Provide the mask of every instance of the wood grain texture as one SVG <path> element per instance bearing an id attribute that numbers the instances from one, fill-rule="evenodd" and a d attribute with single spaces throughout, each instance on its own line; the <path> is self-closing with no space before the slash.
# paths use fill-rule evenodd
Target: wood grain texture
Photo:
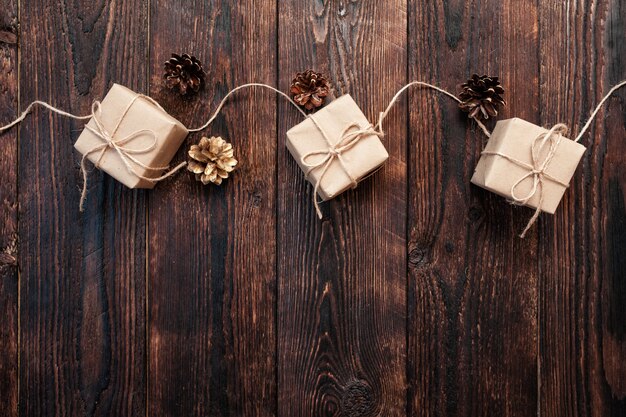
<path id="1" fill-rule="evenodd" d="M 177 161 L 185 158 L 189 145 L 198 142 L 202 135 L 223 137 L 233 143 L 239 166 L 232 176 L 220 186 L 204 186 L 186 171 L 171 181 L 160 184 L 150 198 L 149 280 L 149 416 L 266 416 L 275 414 L 276 400 L 275 364 L 275 298 L 276 98 L 272 92 L 247 90 L 241 92 L 229 102 L 216 122 L 203 133 L 191 135 L 178 154 Z M 204 123 L 227 92 L 238 85 L 252 81 L 275 84 L 276 64 L 276 5 L 273 0 L 219 1 L 180 1 L 153 1 L 151 16 L 151 48 L 152 94 L 186 125 L 195 127 Z M 196 54 L 205 65 L 209 83 L 197 98 L 183 99 L 162 88 L 163 64 L 172 52 Z"/>
<path id="2" fill-rule="evenodd" d="M 17 253 L 18 238 L 17 221 L 17 132 L 14 130 L 0 134 L 0 207 L 0 315 L 3 319 L 0 328 L 0 414 L 7 417 L 17 417 L 18 403 L 18 285 Z M 4 1 L 0 13 L 0 126 L 14 118 L 18 107 L 18 26 L 17 1 Z"/>
<path id="3" fill-rule="evenodd" d="M 391 157 L 384 168 L 352 190 L 323 205 L 324 220 L 317 219 L 311 199 L 313 190 L 291 156 L 282 146 L 285 131 L 301 121 L 301 116 L 286 103 L 279 105 L 279 143 L 278 238 L 278 358 L 278 414 L 282 416 L 347 416 L 404 415 L 405 401 L 406 199 L 406 101 L 402 100 L 385 121 L 385 144 Z M 351 1 L 307 2 L 280 0 L 279 5 L 279 76 L 281 89 L 287 91 L 293 75 L 310 67 L 329 74 L 335 95 L 351 94 L 368 118 L 373 122 L 394 94 L 406 81 L 406 6 L 404 2 Z"/>
<path id="4" fill-rule="evenodd" d="M 581 142 L 588 149 L 557 214 L 542 231 L 540 253 L 543 260 L 545 275 L 541 282 L 542 367 L 541 414 L 547 416 L 626 416 L 626 311 L 625 251 L 626 213 L 626 167 L 624 159 L 626 152 L 626 92 L 622 91 L 611 98 Z M 542 4 L 539 30 L 541 34 L 541 93 L 542 123 L 548 126 L 561 120 L 574 128 L 572 136 L 577 135 L 595 106 L 612 86 L 626 77 L 626 47 L 624 40 L 626 13 L 623 2 L 610 0 L 588 1 Z M 553 31 L 555 25 L 566 30 Z"/>
<path id="5" fill-rule="evenodd" d="M 145 284 L 144 247 L 145 219 L 142 193 L 128 190 L 96 169 L 90 175 L 89 196 L 85 213 L 78 214 L 81 179 L 78 164 L 79 156 L 71 147 L 83 125 L 39 109 L 21 125 L 19 178 L 20 216 L 21 318 L 20 416 L 67 415 L 76 416 L 139 415 L 145 414 Z M 89 114 L 92 99 L 101 98 L 114 81 L 142 90 L 148 80 L 142 62 L 147 50 L 147 10 L 141 1 L 116 2 L 103 0 L 90 2 L 39 0 L 21 3 L 21 52 L 21 100 L 23 104 L 39 98 L 74 113 Z"/>
<path id="6" fill-rule="evenodd" d="M 187 147 L 204 136 L 219 135 L 233 142 L 240 167 L 221 187 L 200 185 L 185 171 L 148 192 L 129 190 L 93 168 L 85 214 L 78 214 L 81 179 L 78 154 L 71 148 L 83 125 L 38 109 L 19 127 L 0 136 L 0 416 L 284 416 L 609 417 L 626 416 L 626 89 L 611 98 L 582 143 L 589 147 L 555 216 L 543 215 L 525 241 L 516 237 L 532 213 L 468 183 L 486 139 L 449 98 L 416 88 L 401 99 L 384 123 L 390 160 L 381 171 L 338 198 L 323 204 L 324 220 L 317 220 L 311 200 L 313 190 L 284 145 L 286 131 L 303 119 L 286 101 L 265 90 L 244 90 L 231 100 L 209 130 L 189 137 L 173 162 L 185 160 Z M 149 0 L 0 0 L 0 126 L 33 100 L 42 99 L 74 113 L 89 113 L 91 101 L 102 97 L 114 81 L 151 95 L 188 127 L 203 123 L 229 89 L 248 81 L 266 82 L 287 91 L 294 73 L 310 68 L 329 74 L 335 97 L 350 93 L 373 123 L 394 93 L 409 80 L 427 80 L 453 92 L 473 72 L 501 75 L 508 104 L 499 118 L 519 117 L 547 127 L 564 121 L 576 134 L 605 92 L 626 76 L 626 7 L 622 0 L 426 0 Z M 195 53 L 206 66 L 208 85 L 197 97 L 182 99 L 162 87 L 162 65 L 172 51 Z"/>
<path id="7" fill-rule="evenodd" d="M 536 235 L 520 241 L 517 236 L 532 213 L 528 210 L 511 208 L 503 199 L 471 185 L 469 181 L 486 139 L 450 99 L 424 89 L 412 92 L 410 102 L 409 185 L 408 366 L 408 414 L 414 416 L 527 416 L 536 414 L 537 373 L 536 318 L 537 281 L 541 270 L 536 258 Z M 537 7 L 534 1 L 468 2 L 450 0 L 445 2 L 409 1 L 409 78 L 433 82 L 453 92 L 473 73 L 500 75 L 510 104 L 499 117 L 503 119 L 514 116 L 537 122 L 539 97 L 535 88 L 538 57 L 531 52 L 538 49 Z"/>

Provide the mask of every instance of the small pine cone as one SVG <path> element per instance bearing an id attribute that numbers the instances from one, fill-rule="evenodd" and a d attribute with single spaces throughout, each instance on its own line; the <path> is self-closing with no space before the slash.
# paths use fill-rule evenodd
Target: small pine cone
<path id="1" fill-rule="evenodd" d="M 179 55 L 173 53 L 171 58 L 163 65 L 165 70 L 164 77 L 166 86 L 171 89 L 177 88 L 181 95 L 197 93 L 202 86 L 206 75 L 199 60 L 193 56 L 186 54 Z"/>
<path id="2" fill-rule="evenodd" d="M 210 138 L 202 137 L 198 145 L 192 145 L 188 152 L 190 159 L 186 168 L 195 174 L 196 180 L 200 181 L 205 185 L 211 182 L 217 185 L 221 184 L 223 179 L 228 178 L 230 172 L 234 170 L 238 162 L 233 156 L 234 151 L 232 145 L 220 137 L 212 137 Z"/>
<path id="3" fill-rule="evenodd" d="M 321 73 L 317 73 L 312 70 L 308 70 L 302 73 L 298 73 L 292 82 L 290 90 L 296 103 L 309 111 L 319 107 L 324 103 L 324 98 L 329 94 L 330 86 L 327 80 Z"/>
<path id="4" fill-rule="evenodd" d="M 506 105 L 505 100 L 500 96 L 505 92 L 500 84 L 498 77 L 480 76 L 474 74 L 466 83 L 462 84 L 462 90 L 459 96 L 460 101 L 459 106 L 462 111 L 467 112 L 470 118 L 481 118 L 486 119 L 497 116 L 498 112 L 498 107 Z"/>

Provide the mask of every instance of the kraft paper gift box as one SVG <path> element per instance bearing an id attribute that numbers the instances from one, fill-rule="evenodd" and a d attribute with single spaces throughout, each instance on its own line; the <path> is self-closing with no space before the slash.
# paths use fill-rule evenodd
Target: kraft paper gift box
<path id="1" fill-rule="evenodd" d="M 101 126 L 92 117 L 74 145 L 77 150 L 98 167 L 129 188 L 153 188 L 156 183 L 139 177 L 138 175 L 148 178 L 157 178 L 163 173 L 163 169 L 153 169 L 167 166 L 187 136 L 188 130 L 184 125 L 164 111 L 158 104 L 148 97 L 140 95 L 121 85 L 114 84 L 98 107 L 93 108 Z M 111 147 L 103 147 L 106 143 L 101 130 L 105 131 L 113 141 L 118 141 L 118 145 L 128 150 L 126 160 L 132 169 L 127 166 L 119 152 Z"/>
<path id="2" fill-rule="evenodd" d="M 290 152 L 313 185 L 317 185 L 319 195 L 323 201 L 331 199 L 351 188 L 382 165 L 389 157 L 388 153 L 370 123 L 350 95 L 344 95 L 310 116 L 287 132 L 287 147 Z M 331 151 L 331 145 L 339 144 L 346 139 L 345 135 L 353 134 L 359 130 L 364 131 L 350 148 L 341 152 L 341 160 L 335 156 L 324 173 L 324 164 L 313 168 L 307 165 L 317 164 L 324 161 Z M 317 155 L 306 156 L 312 153 Z"/>
<path id="3" fill-rule="evenodd" d="M 518 203 L 553 214 L 556 210 L 586 148 L 580 144 L 556 133 L 540 148 L 541 135 L 546 134 L 548 130 L 518 118 L 498 121 L 478 163 L 471 181 L 472 183 Z M 539 187 L 543 187 L 543 191 L 539 188 L 533 193 L 535 181 L 540 182 Z M 536 156 L 533 162 L 532 147 L 536 145 Z M 519 201 L 530 195 L 525 204 Z M 550 147 L 553 146 L 551 158 L 545 163 L 551 152 Z M 516 202 L 512 194 L 512 188 L 518 200 Z M 539 206 L 543 192 L 543 203 Z"/>

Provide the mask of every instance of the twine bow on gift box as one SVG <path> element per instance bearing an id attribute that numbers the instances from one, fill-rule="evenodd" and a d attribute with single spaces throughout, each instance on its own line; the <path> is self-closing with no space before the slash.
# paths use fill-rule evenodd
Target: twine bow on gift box
<path id="1" fill-rule="evenodd" d="M 340 136 L 339 140 L 334 142 L 329 139 L 313 115 L 309 115 L 301 109 L 299 105 L 286 94 L 272 86 L 262 83 L 247 83 L 234 88 L 225 95 L 210 118 L 202 125 L 197 128 L 190 128 L 188 132 L 199 132 L 209 127 L 216 119 L 229 98 L 238 91 L 249 88 L 264 88 L 274 92 L 285 99 L 306 118 L 310 118 L 315 124 L 323 135 L 328 145 L 328 148 L 311 152 L 301 158 L 302 165 L 309 168 L 309 174 L 312 170 L 322 168 L 322 174 L 315 185 L 315 190 L 312 197 L 317 214 L 322 219 L 322 215 L 317 198 L 317 193 L 322 179 L 326 174 L 330 166 L 335 159 L 339 160 L 352 183 L 353 188 L 358 182 L 347 169 L 342 157 L 344 153 L 357 144 L 360 140 L 369 135 L 384 136 L 383 121 L 404 92 L 414 86 L 430 88 L 448 96 L 457 102 L 462 103 L 455 95 L 429 83 L 418 81 L 413 81 L 403 86 L 393 97 L 384 111 L 379 114 L 379 120 L 375 127 L 369 126 L 365 129 L 355 123 L 348 124 Z M 319 163 L 306 162 L 313 155 L 325 155 Z M 487 129 L 479 120 L 475 120 L 477 124 L 489 138 L 490 133 Z M 358 130 L 350 132 L 354 127 Z"/>
<path id="2" fill-rule="evenodd" d="M 543 184 L 546 178 L 566 188 L 570 185 L 551 176 L 545 172 L 556 153 L 563 136 L 567 134 L 569 128 L 564 124 L 560 123 L 555 125 L 548 131 L 538 136 L 534 141 L 531 150 L 532 165 L 498 152 L 484 151 L 481 154 L 488 155 L 496 155 L 502 157 L 515 164 L 523 168 L 528 169 L 528 173 L 521 177 L 511 188 L 511 197 L 510 201 L 514 204 L 524 205 L 538 192 L 540 193 L 539 202 L 533 215 L 522 232 L 519 236 L 524 238 L 529 229 L 534 225 L 540 215 L 544 197 Z M 616 91 L 626 86 L 626 81 L 622 81 L 611 88 L 603 97 L 597 105 L 584 125 L 574 140 L 574 142 L 579 142 L 590 127 L 592 123 L 605 103 L 612 95 Z M 533 186 L 527 195 L 523 197 L 516 196 L 516 190 L 524 180 L 532 176 Z M 543 147 L 549 141 L 551 146 L 544 159 L 540 161 L 539 156 Z M 483 132 L 489 137 L 489 132 L 483 128 Z"/>
<path id="3" fill-rule="evenodd" d="M 569 130 L 565 124 L 560 123 L 555 125 L 547 132 L 540 134 L 534 140 L 531 147 L 531 155 L 532 165 L 524 162 L 503 153 L 484 150 L 483 155 L 499 156 L 507 160 L 520 167 L 528 170 L 528 172 L 519 178 L 511 187 L 510 193 L 511 197 L 509 201 L 513 204 L 520 205 L 524 205 L 539 192 L 539 200 L 536 210 L 523 231 L 519 236 L 523 238 L 527 232 L 536 221 L 541 213 L 544 199 L 544 181 L 548 179 L 566 188 L 570 185 L 550 175 L 546 171 L 552 161 L 563 138 Z M 533 183 L 532 187 L 526 195 L 522 197 L 518 196 L 516 191 L 521 184 L 531 177 Z M 545 158 L 541 159 L 541 154 L 544 147 L 548 143 L 551 145 L 547 152 Z"/>
<path id="4" fill-rule="evenodd" d="M 322 149 L 310 152 L 302 156 L 300 161 L 302 165 L 308 167 L 307 178 L 313 170 L 321 168 L 322 171 L 314 187 L 313 200 L 316 211 L 319 218 L 323 218 L 317 197 L 321 182 L 335 159 L 340 162 L 344 171 L 348 176 L 351 182 L 352 188 L 356 187 L 358 182 L 350 172 L 342 156 L 344 152 L 348 151 L 353 147 L 362 139 L 370 135 L 374 135 L 380 138 L 384 137 L 383 122 L 393 107 L 405 91 L 414 86 L 419 86 L 429 88 L 435 90 L 448 96 L 458 102 L 461 102 L 456 96 L 436 86 L 429 83 L 418 81 L 414 81 L 405 85 L 399 90 L 395 94 L 383 112 L 379 113 L 379 118 L 375 127 L 370 124 L 366 128 L 362 128 L 358 123 L 350 123 L 344 128 L 337 141 L 331 141 L 320 124 L 312 114 L 308 116 L 314 123 L 324 138 L 329 147 Z M 307 162 L 307 159 L 317 155 L 324 155 L 324 158 L 315 163 Z M 475 120 L 477 124 L 487 136 L 491 135 L 484 125 L 478 120 Z M 350 130 L 358 129 L 354 131 Z"/>
<path id="5" fill-rule="evenodd" d="M 80 120 L 93 119 L 97 128 L 87 128 L 104 142 L 85 153 L 81 162 L 84 181 L 80 207 L 82 212 L 87 186 L 87 172 L 85 166 L 86 155 L 101 151 L 96 166 L 107 150 L 112 149 L 118 154 L 131 174 L 148 181 L 157 182 L 172 175 L 187 164 L 182 163 L 161 177 L 151 178 L 143 176 L 136 171 L 135 166 L 156 171 L 167 169 L 169 167 L 148 167 L 132 155 L 148 152 L 155 148 L 156 134 L 149 130 L 142 130 L 122 138 L 116 138 L 115 135 L 122 120 L 132 104 L 138 99 L 146 99 L 160 108 L 158 104 L 148 96 L 137 95 L 128 106 L 111 134 L 107 133 L 99 117 L 99 103 L 95 102 L 90 115 L 80 116 L 65 112 L 43 101 L 33 101 L 18 118 L 4 126 L 0 126 L 0 134 L 23 121 L 36 105 L 40 105 L 60 115 Z M 545 172 L 555 154 L 566 128 L 564 124 L 558 124 L 533 142 L 532 151 L 532 165 L 502 154 L 483 152 L 485 154 L 499 155 L 524 168 L 528 169 L 528 173 L 515 183 L 511 189 L 512 201 L 517 204 L 524 204 L 538 192 L 540 192 L 540 202 L 536 211 L 521 235 L 523 237 L 539 216 L 543 199 L 543 183 L 547 178 L 565 187 L 569 185 L 550 176 Z M 337 142 L 333 143 L 320 128 L 328 144 L 328 149 L 314 151 L 302 157 L 302 163 L 310 168 L 309 172 L 314 169 L 323 169 L 322 174 L 316 184 L 313 197 L 316 211 L 322 217 L 316 195 L 322 178 L 326 173 L 333 161 L 337 158 L 345 169 L 342 155 L 357 144 L 364 137 L 370 135 L 384 136 L 382 122 L 403 93 L 412 86 L 426 87 L 448 96 L 459 103 L 463 103 L 455 95 L 434 85 L 425 82 L 413 81 L 401 88 L 391 100 L 385 111 L 380 114 L 378 124 L 374 127 L 363 128 L 353 123 L 346 126 Z M 189 133 L 203 130 L 212 124 L 231 95 L 242 89 L 259 87 L 269 89 L 282 96 L 289 102 L 305 117 L 309 117 L 288 95 L 269 85 L 260 83 L 248 83 L 232 89 L 222 100 L 211 118 L 203 125 L 195 129 L 188 129 Z M 575 140 L 579 141 L 588 129 L 603 105 L 614 92 L 626 85 L 625 80 L 610 89 L 597 106 Z M 153 134 L 154 141 L 150 146 L 139 150 L 128 148 L 127 144 L 144 133 Z M 516 190 L 526 178 L 532 178 L 533 186 L 527 196 L 521 197 L 516 196 Z M 545 160 L 539 161 L 540 151 L 547 142 L 550 142 L 550 148 Z M 486 136 L 490 137 L 491 133 L 478 119 L 473 119 Z M 307 162 L 308 158 L 316 155 L 325 156 L 317 163 Z M 354 186 L 356 180 L 346 168 L 345 170 Z"/>
<path id="6" fill-rule="evenodd" d="M 351 183 L 351 188 L 355 189 L 359 182 L 351 173 L 343 157 L 343 153 L 348 151 L 354 147 L 360 140 L 367 136 L 372 135 L 383 137 L 384 133 L 378 130 L 375 130 L 371 124 L 364 129 L 357 122 L 350 123 L 342 130 L 338 140 L 333 142 L 329 137 L 313 115 L 308 116 L 320 131 L 328 146 L 324 149 L 316 150 L 307 153 L 301 157 L 301 164 L 309 168 L 306 174 L 308 180 L 310 173 L 317 169 L 322 169 L 319 177 L 315 184 L 313 196 L 313 201 L 318 217 L 322 219 L 322 214 L 319 205 L 317 195 L 322 181 L 334 161 L 338 160 Z M 313 156 L 324 155 L 318 162 L 308 162 Z"/>
<path id="7" fill-rule="evenodd" d="M 138 173 L 133 165 L 139 166 L 148 170 L 161 171 L 169 168 L 168 166 L 162 167 L 148 167 L 131 154 L 141 154 L 149 152 L 155 148 L 158 137 L 154 131 L 147 129 L 139 130 L 119 139 L 115 137 L 122 121 L 136 100 L 143 99 L 165 111 L 155 100 L 148 96 L 137 93 L 129 103 L 120 117 L 111 134 L 106 130 L 100 118 L 100 101 L 93 101 L 91 114 L 83 116 L 73 114 L 62 110 L 43 101 L 34 101 L 23 111 L 19 117 L 7 125 L 0 127 L 0 133 L 9 129 L 22 122 L 33 109 L 37 105 L 44 107 L 53 112 L 66 117 L 78 120 L 85 120 L 92 119 L 97 127 L 84 126 L 105 143 L 96 146 L 86 152 L 81 160 L 81 169 L 83 177 L 83 184 L 79 208 L 82 213 L 84 209 L 84 203 L 87 193 L 88 172 L 85 163 L 88 155 L 100 151 L 102 151 L 95 164 L 96 168 L 107 150 L 114 149 L 118 154 L 131 175 L 152 182 L 157 182 L 169 177 L 185 166 L 186 162 L 180 164 L 170 171 L 160 177 L 152 178 L 146 177 Z M 151 145 L 142 149 L 133 149 L 123 146 L 145 133 L 150 134 L 153 138 Z"/>
<path id="8" fill-rule="evenodd" d="M 85 128 L 91 132 L 97 137 L 103 141 L 103 143 L 95 146 L 84 153 L 81 162 L 81 169 L 83 177 L 83 186 L 80 203 L 80 211 L 83 211 L 87 192 L 88 172 L 86 166 L 86 161 L 91 154 L 98 152 L 100 153 L 94 164 L 98 168 L 103 157 L 108 150 L 114 150 L 118 155 L 130 174 L 138 178 L 151 182 L 158 182 L 171 176 L 186 165 L 186 162 L 182 162 L 174 168 L 163 175 L 158 177 L 147 177 L 141 174 L 137 171 L 136 167 L 140 167 L 147 170 L 156 172 L 167 170 L 169 166 L 152 167 L 145 164 L 132 155 L 145 154 L 157 148 L 158 136 L 153 130 L 147 129 L 143 129 L 135 131 L 121 138 L 116 138 L 117 132 L 122 122 L 134 103 L 139 99 L 145 99 L 165 112 L 156 101 L 149 97 L 138 93 L 127 105 L 121 116 L 120 116 L 111 133 L 108 132 L 101 120 L 101 104 L 98 100 L 93 102 L 91 116 L 95 126 L 86 125 Z M 124 146 L 144 135 L 150 135 L 152 140 L 150 144 L 144 148 L 138 149 L 134 149 Z"/>

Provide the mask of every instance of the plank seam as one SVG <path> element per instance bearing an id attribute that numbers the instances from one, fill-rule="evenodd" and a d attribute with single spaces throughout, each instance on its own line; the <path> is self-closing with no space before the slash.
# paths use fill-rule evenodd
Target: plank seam
<path id="1" fill-rule="evenodd" d="M 409 319 L 410 269 L 409 256 L 410 232 L 409 234 L 410 186 L 411 160 L 410 147 L 412 130 L 410 121 L 409 102 L 412 96 L 410 92 L 407 96 L 407 103 L 405 111 L 406 134 L 405 147 L 405 158 L 406 162 L 405 173 L 405 240 L 404 248 L 405 252 L 405 339 L 405 388 L 405 414 L 410 417 L 411 407 L 410 391 L 409 352 Z M 411 38 L 410 13 L 410 0 L 406 1 L 406 34 L 407 38 L 405 82 L 408 83 L 410 79 L 410 47 L 409 43 Z"/>
<path id="2" fill-rule="evenodd" d="M 274 264 L 275 276 L 275 283 L 274 287 L 275 299 L 274 307 L 275 337 L 274 357 L 275 357 L 274 369 L 275 385 L 275 415 L 278 416 L 279 410 L 279 344 L 279 298 L 280 294 L 279 285 L 279 264 L 278 253 L 279 231 L 279 192 L 278 188 L 279 180 L 279 125 L 280 127 L 278 112 L 279 100 L 279 96 L 275 94 L 275 133 L 277 142 L 275 148 L 275 178 L 274 185 L 275 237 L 275 250 L 274 254 L 275 260 Z M 280 28 L 280 15 L 279 10 L 280 0 L 275 0 L 275 41 L 276 49 L 275 62 L 275 84 L 280 90 L 280 62 L 279 58 L 280 50 L 279 34 Z"/>
<path id="3" fill-rule="evenodd" d="M 19 234 L 20 228 L 20 212 L 19 199 L 17 198 L 20 194 L 19 167 L 20 169 L 20 148 L 21 126 L 18 126 L 16 134 L 16 174 L 16 201 L 17 205 L 16 216 L 16 226 L 18 243 L 17 244 L 17 332 L 17 370 L 16 374 L 17 384 L 17 393 L 16 416 L 20 416 L 21 388 L 21 263 L 20 238 Z M 21 39 L 21 0 L 17 0 L 17 104 L 17 114 L 20 114 L 21 104 Z"/>
<path id="4" fill-rule="evenodd" d="M 145 265 L 144 278 L 144 295 L 145 299 L 144 304 L 144 347 L 145 351 L 144 362 L 145 393 L 144 398 L 145 416 L 149 417 L 149 392 L 150 363 L 149 359 L 150 351 L 150 340 L 149 333 L 150 329 L 149 316 L 149 234 L 149 206 L 148 201 L 149 195 L 145 194 L 144 219 L 145 236 L 144 239 L 144 261 Z M 151 0 L 147 0 L 146 5 L 147 9 L 146 14 L 147 18 L 146 27 L 147 32 L 146 37 L 147 41 L 146 46 L 146 62 L 151 63 L 151 55 L 150 51 L 151 37 Z M 149 94 L 151 82 L 151 65 L 146 65 L 146 78 L 144 90 Z"/>

